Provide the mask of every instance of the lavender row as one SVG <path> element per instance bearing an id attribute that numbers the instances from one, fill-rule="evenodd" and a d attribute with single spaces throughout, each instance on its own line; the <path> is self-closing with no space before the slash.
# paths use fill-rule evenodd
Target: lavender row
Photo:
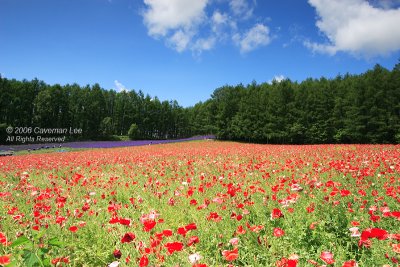
<path id="1" fill-rule="evenodd" d="M 78 142 L 56 143 L 36 144 L 14 145 L 10 146 L 0 145 L 0 151 L 7 151 L 9 150 L 14 151 L 29 150 L 27 149 L 33 150 L 51 148 L 67 147 L 70 148 L 111 148 L 118 147 L 135 146 L 139 146 L 155 144 L 164 144 L 169 143 L 191 141 L 209 139 L 215 139 L 215 135 L 206 135 L 204 136 L 195 136 L 190 138 L 180 139 L 158 140 L 148 140 L 126 141 L 86 141 Z"/>

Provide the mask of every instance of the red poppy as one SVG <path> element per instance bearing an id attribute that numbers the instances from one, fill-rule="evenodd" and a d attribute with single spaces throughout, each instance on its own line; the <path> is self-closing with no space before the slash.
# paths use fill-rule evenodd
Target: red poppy
<path id="1" fill-rule="evenodd" d="M 163 231 L 163 235 L 167 237 L 172 236 L 173 233 L 172 230 L 168 229 L 164 230 Z"/>
<path id="2" fill-rule="evenodd" d="M 392 244 L 391 247 L 392 245 L 393 252 L 398 253 L 400 253 L 400 244 Z"/>
<path id="3" fill-rule="evenodd" d="M 0 233 L 0 243 L 5 246 L 6 246 L 10 243 L 7 242 L 7 238 L 5 234 L 1 232 Z"/>
<path id="4" fill-rule="evenodd" d="M 182 242 L 168 242 L 170 243 L 166 243 L 165 246 L 167 249 L 169 253 L 170 254 L 174 253 L 176 251 L 180 251 L 182 250 L 184 246 Z"/>
<path id="5" fill-rule="evenodd" d="M 225 260 L 229 261 L 233 261 L 237 259 L 238 257 L 238 248 L 236 247 L 235 249 L 231 250 L 226 250 L 222 251 L 222 255 L 224 256 Z"/>
<path id="6" fill-rule="evenodd" d="M 122 255 L 121 251 L 117 249 L 115 249 L 113 253 L 113 256 L 118 259 L 120 259 Z"/>
<path id="7" fill-rule="evenodd" d="M 79 229 L 78 228 L 77 226 L 71 226 L 69 229 L 69 231 L 74 232 L 75 232 Z"/>
<path id="8" fill-rule="evenodd" d="M 372 228 L 364 230 L 361 234 L 361 240 L 365 240 L 369 238 L 376 238 L 379 240 L 384 240 L 388 238 L 388 233 L 386 230 L 378 228 Z"/>
<path id="9" fill-rule="evenodd" d="M 322 253 L 321 251 L 320 259 L 324 261 L 324 262 L 328 264 L 332 264 L 336 261 L 333 258 L 333 254 L 331 252 L 327 251 L 323 251 Z"/>
<path id="10" fill-rule="evenodd" d="M 280 209 L 274 208 L 271 213 L 271 219 L 276 219 L 284 216 L 283 215 L 283 214 Z"/>
<path id="11" fill-rule="evenodd" d="M 286 233 L 282 230 L 284 229 L 278 228 L 274 228 L 273 233 L 274 236 L 276 237 L 280 237 L 284 235 Z"/>
<path id="12" fill-rule="evenodd" d="M 128 218 L 120 218 L 119 221 L 120 224 L 123 225 L 129 226 L 131 222 L 132 221 Z"/>
<path id="13" fill-rule="evenodd" d="M 191 223 L 187 225 L 186 224 L 185 228 L 187 231 L 194 230 L 198 229 L 197 228 L 196 224 L 195 223 Z"/>
<path id="14" fill-rule="evenodd" d="M 122 237 L 121 242 L 122 243 L 128 243 L 132 242 L 135 238 L 135 235 L 133 233 L 129 232 L 127 233 Z"/>
<path id="15" fill-rule="evenodd" d="M 140 258 L 139 265 L 141 267 L 143 267 L 148 266 L 149 262 L 148 257 L 145 255 L 144 255 Z"/>
<path id="16" fill-rule="evenodd" d="M 246 230 L 242 227 L 244 226 L 240 225 L 237 227 L 236 234 L 242 235 L 240 234 L 245 234 L 246 232 Z"/>
<path id="17" fill-rule="evenodd" d="M 191 238 L 190 236 L 187 246 L 190 246 L 194 244 L 199 243 L 199 239 L 198 236 L 192 236 Z"/>
<path id="18" fill-rule="evenodd" d="M 277 266 L 275 267 L 296 267 L 298 262 L 298 260 L 285 258 L 280 259 L 282 260 L 277 261 L 275 265 Z"/>
<path id="19" fill-rule="evenodd" d="M 349 261 L 347 261 L 343 263 L 342 267 L 356 267 L 359 265 L 355 262 L 357 261 L 351 260 Z"/>
<path id="20" fill-rule="evenodd" d="M 10 262 L 10 255 L 3 255 L 5 256 L 0 256 L 0 265 L 5 266 L 9 264 L 10 264 L 11 260 Z"/>
<path id="21" fill-rule="evenodd" d="M 177 231 L 178 233 L 179 234 L 185 237 L 187 232 L 187 230 L 183 227 L 179 227 Z"/>
<path id="22" fill-rule="evenodd" d="M 154 220 L 146 220 L 143 222 L 144 230 L 144 231 L 148 232 L 150 231 L 155 227 L 156 223 Z"/>

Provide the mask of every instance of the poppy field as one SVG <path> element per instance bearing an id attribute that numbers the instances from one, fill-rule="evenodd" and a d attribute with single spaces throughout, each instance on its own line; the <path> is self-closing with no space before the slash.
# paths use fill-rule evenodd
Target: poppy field
<path id="1" fill-rule="evenodd" d="M 309 266 L 400 266 L 400 145 L 313 145 L 305 146 L 249 144 L 213 141 L 195 141 L 191 142 L 135 147 L 85 150 L 72 152 L 23 155 L 0 158 L 0 266 L 155 266 L 274 266 L 278 267 Z"/>

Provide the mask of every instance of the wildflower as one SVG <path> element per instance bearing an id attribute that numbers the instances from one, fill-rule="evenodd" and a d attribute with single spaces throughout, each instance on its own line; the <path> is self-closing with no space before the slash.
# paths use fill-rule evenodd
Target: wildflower
<path id="1" fill-rule="evenodd" d="M 238 257 L 238 248 L 236 247 L 235 249 L 231 250 L 226 250 L 222 251 L 222 255 L 224 256 L 225 260 L 229 261 L 233 261 L 237 259 Z"/>
<path id="2" fill-rule="evenodd" d="M 323 251 L 322 253 L 321 251 L 320 259 L 324 261 L 324 262 L 328 264 L 332 264 L 336 261 L 333 258 L 333 254 L 331 252 L 327 251 Z"/>
<path id="3" fill-rule="evenodd" d="M 124 233 L 126 234 L 122 237 L 121 242 L 122 243 L 128 243 L 132 242 L 135 238 L 135 235 L 133 233 L 129 232 L 128 233 Z"/>
<path id="4" fill-rule="evenodd" d="M 118 267 L 120 263 L 121 262 L 115 261 L 111 263 L 107 266 L 110 267 Z"/>
<path id="5" fill-rule="evenodd" d="M 276 237 L 280 237 L 284 235 L 286 233 L 282 230 L 284 229 L 278 228 L 274 228 L 273 233 L 274 236 Z"/>
<path id="6" fill-rule="evenodd" d="M 350 233 L 351 231 L 351 237 L 357 237 L 361 236 L 361 232 L 360 234 L 359 229 L 358 227 L 351 227 L 352 228 L 349 228 Z"/>
<path id="7" fill-rule="evenodd" d="M 197 263 L 202 258 L 200 254 L 199 253 L 196 253 L 189 255 L 189 262 L 193 265 Z"/>

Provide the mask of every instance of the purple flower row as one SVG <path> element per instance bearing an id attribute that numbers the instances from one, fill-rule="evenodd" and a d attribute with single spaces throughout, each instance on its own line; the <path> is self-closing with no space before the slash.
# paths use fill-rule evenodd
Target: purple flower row
<path id="1" fill-rule="evenodd" d="M 8 146 L 4 145 L 0 145 L 0 151 L 6 151 L 10 150 L 14 151 L 29 150 L 27 149 L 33 150 L 51 148 L 67 147 L 70 148 L 111 148 L 118 147 L 135 146 L 139 146 L 155 144 L 164 144 L 169 143 L 189 141 L 209 139 L 215 139 L 215 136 L 211 135 L 207 135 L 205 136 L 196 136 L 189 138 L 181 139 L 159 140 L 149 140 L 127 141 L 89 141 L 77 142 L 57 143 L 35 144 L 16 145 Z"/>

